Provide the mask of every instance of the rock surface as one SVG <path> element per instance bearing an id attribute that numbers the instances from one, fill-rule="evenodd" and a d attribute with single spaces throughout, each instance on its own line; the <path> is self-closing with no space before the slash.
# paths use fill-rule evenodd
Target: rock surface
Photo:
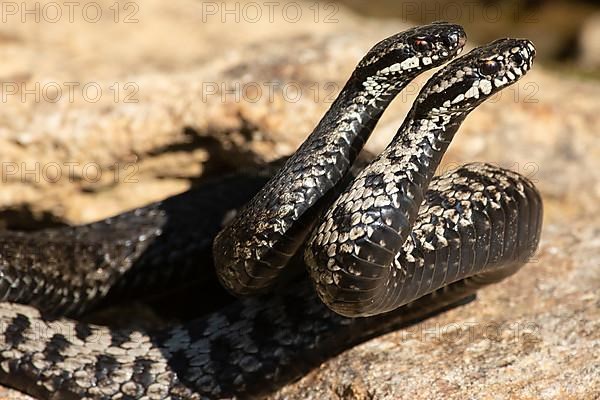
<path id="1" fill-rule="evenodd" d="M 361 56 L 378 40 L 407 26 L 401 23 L 364 20 L 340 8 L 335 14 L 336 23 L 324 23 L 323 9 L 317 23 L 306 7 L 301 21 L 293 23 L 276 14 L 272 23 L 265 14 L 260 21 L 223 24 L 218 16 L 209 18 L 193 0 L 170 3 L 152 0 L 141 3 L 134 24 L 115 23 L 109 11 L 113 1 L 96 1 L 106 12 L 98 26 L 85 21 L 25 24 L 9 20 L 0 30 L 1 80 L 28 89 L 50 83 L 75 82 L 104 90 L 97 102 L 76 89 L 72 102 L 64 92 L 59 101 L 51 102 L 52 84 L 39 101 L 11 93 L 5 83 L 0 118 L 0 155 L 2 162 L 1 214 L 7 225 L 26 226 L 90 221 L 179 192 L 203 177 L 289 154 L 309 134 Z M 425 399 L 429 398 L 526 399 L 597 399 L 600 395 L 600 187 L 599 84 L 550 74 L 538 65 L 524 80 L 469 116 L 441 165 L 443 170 L 464 162 L 485 161 L 512 168 L 534 179 L 545 199 L 545 224 L 539 254 L 517 275 L 480 293 L 477 301 L 414 326 L 370 341 L 330 360 L 301 380 L 278 391 L 271 399 Z M 370 151 L 379 152 L 398 128 L 424 76 L 390 107 L 367 146 Z M 0 398 L 25 398 L 12 391 L 0 392 Z"/>

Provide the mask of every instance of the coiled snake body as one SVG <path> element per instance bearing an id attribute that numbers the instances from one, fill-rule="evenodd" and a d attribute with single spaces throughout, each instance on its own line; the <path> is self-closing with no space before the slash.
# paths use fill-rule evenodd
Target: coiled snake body
<path id="1" fill-rule="evenodd" d="M 518 270 L 538 246 L 543 203 L 534 186 L 519 174 L 484 164 L 470 164 L 436 177 L 432 176 L 450 142 L 467 114 L 491 95 L 518 80 L 530 68 L 536 50 L 527 40 L 503 39 L 474 50 L 444 67 L 427 82 L 390 146 L 351 180 L 349 169 L 383 111 L 399 91 L 421 71 L 443 64 L 455 56 L 466 42 L 462 27 L 438 22 L 397 34 L 377 44 L 363 59 L 325 117 L 301 147 L 272 178 L 240 176 L 90 225 L 28 233 L 5 232 L 1 237 L 0 292 L 6 302 L 0 305 L 0 381 L 42 398 L 136 399 L 244 397 L 268 391 L 354 344 L 461 301 L 481 287 L 500 280 Z M 218 278 L 234 294 L 260 296 L 238 300 L 199 319 L 156 332 L 111 329 L 62 318 L 58 314 L 79 315 L 111 293 L 159 287 L 167 279 L 187 279 L 201 268 L 194 263 L 208 255 L 212 244 Z M 302 248 L 312 282 L 295 275 L 289 261 Z M 231 222 L 212 240 L 226 211 L 248 202 Z M 277 286 L 276 294 L 264 293 Z M 210 302 L 210 297 L 193 301 Z"/>

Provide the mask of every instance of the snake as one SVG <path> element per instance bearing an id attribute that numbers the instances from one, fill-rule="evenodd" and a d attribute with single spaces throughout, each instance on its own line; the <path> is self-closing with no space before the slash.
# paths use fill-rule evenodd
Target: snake
<path id="1" fill-rule="evenodd" d="M 521 78 L 532 66 L 536 48 L 527 39 L 499 39 L 457 58 L 467 39 L 460 25 L 435 23 L 403 31 L 376 44 L 361 60 L 329 110 L 298 150 L 273 171 L 251 173 L 247 171 L 215 180 L 177 196 L 94 223 L 28 232 L 2 231 L 0 239 L 0 382 L 42 399 L 184 399 L 253 398 L 270 392 L 350 347 L 433 314 L 470 301 L 480 288 L 500 281 L 518 271 L 538 249 L 544 209 L 539 191 L 525 176 L 490 164 L 471 163 L 435 176 L 443 155 L 466 116 L 484 101 Z M 113 297 L 142 295 L 197 279 L 209 286 L 220 282 L 230 296 L 225 304 L 216 304 L 209 291 L 192 300 L 197 307 L 212 306 L 200 317 L 155 329 L 121 328 L 92 324 L 78 318 Z M 389 103 L 416 75 L 436 67 L 442 67 L 423 86 L 399 130 L 386 149 L 363 166 L 359 161 L 362 147 Z"/>

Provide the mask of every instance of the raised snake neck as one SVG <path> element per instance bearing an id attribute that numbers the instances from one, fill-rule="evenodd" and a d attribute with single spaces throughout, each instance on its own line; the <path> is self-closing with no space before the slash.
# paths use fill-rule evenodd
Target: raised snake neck
<path id="1" fill-rule="evenodd" d="M 339 95 L 313 132 L 271 180 L 239 213 L 233 222 L 219 233 L 215 240 L 214 250 L 216 271 L 223 285 L 236 295 L 243 295 L 260 293 L 271 286 L 303 242 L 319 209 L 326 205 L 333 188 L 342 181 L 387 106 L 405 86 L 423 71 L 443 64 L 460 52 L 467 38 L 461 26 L 443 23 L 438 23 L 412 29 L 387 38 L 374 46 L 360 62 Z"/>
<path id="2" fill-rule="evenodd" d="M 484 164 L 470 164 L 431 180 L 436 161 L 447 143 L 468 111 L 502 88 L 514 82 L 529 69 L 535 51 L 528 41 L 505 39 L 477 49 L 447 66 L 426 84 L 393 145 L 358 177 L 325 215 L 323 228 L 316 228 L 309 243 L 307 260 L 319 294 L 329 305 L 346 314 L 370 314 L 409 302 L 391 313 L 365 318 L 346 318 L 330 310 L 318 300 L 306 280 L 290 285 L 287 294 L 241 300 L 203 318 L 159 332 L 116 330 L 60 319 L 49 319 L 31 307 L 8 303 L 0 305 L 0 381 L 43 398 L 185 398 L 242 397 L 267 390 L 302 373 L 324 359 L 354 344 L 460 300 L 484 285 L 495 282 L 515 272 L 537 247 L 541 225 L 541 199 L 532 184 L 517 174 Z M 397 151 L 399 160 L 404 158 L 402 149 L 425 167 L 398 171 L 408 180 L 391 180 L 400 188 L 394 194 L 381 182 L 378 165 Z M 343 244 L 361 237 L 351 230 L 357 226 L 354 219 L 357 195 L 361 180 L 371 185 L 368 197 L 380 207 L 376 211 L 368 207 L 359 217 L 369 240 L 352 246 L 352 252 L 338 253 Z M 361 246 L 373 241 L 384 251 L 391 252 L 377 238 L 391 243 L 404 235 L 406 239 L 397 254 L 390 256 L 393 266 L 383 263 L 380 258 L 362 260 Z M 442 119 L 446 117 L 456 122 L 449 129 L 432 129 L 431 137 L 423 130 L 420 136 L 407 127 L 421 126 L 414 121 Z M 395 230 L 394 235 L 376 236 L 378 231 L 367 232 L 376 216 L 382 218 L 383 225 L 401 228 L 412 220 L 412 231 Z M 354 296 L 355 287 L 385 294 L 375 301 Z M 378 196 L 403 193 L 396 211 L 386 209 L 389 204 Z M 357 286 L 377 281 L 367 275 L 382 269 L 388 278 L 373 287 Z M 356 272 L 357 263 L 336 265 L 347 254 L 371 268 Z M 25 241 L 18 251 L 23 253 L 43 244 Z M 349 212 L 351 220 L 333 230 L 334 221 L 343 220 Z M 412 199 L 421 209 L 417 211 L 407 205 L 405 199 Z M 334 274 L 343 272 L 357 281 L 339 279 Z M 385 217 L 402 222 L 397 225 L 387 223 Z M 332 294 L 337 292 L 342 300 L 339 304 Z M 442 108 L 437 106 L 440 96 L 444 96 Z M 328 245 L 339 244 L 333 252 Z M 391 283 L 394 275 L 402 279 Z"/>
<path id="3" fill-rule="evenodd" d="M 476 50 L 453 62 L 434 75 L 420 93 L 406 119 L 389 145 L 374 161 L 364 168 L 327 211 L 308 244 L 305 258 L 321 299 L 336 312 L 349 316 L 366 316 L 387 312 L 455 281 L 484 272 L 489 268 L 504 265 L 508 268 L 524 254 L 529 254 L 537 243 L 520 236 L 536 237 L 537 222 L 532 232 L 526 224 L 520 224 L 518 234 L 503 239 L 501 231 L 481 237 L 475 236 L 476 244 L 468 260 L 456 253 L 467 241 L 457 233 L 462 229 L 460 213 L 452 207 L 460 204 L 460 200 L 476 201 L 470 189 L 465 197 L 449 196 L 442 189 L 438 197 L 447 197 L 449 203 L 435 210 L 430 209 L 433 199 L 423 202 L 433 176 L 448 146 L 467 115 L 492 94 L 521 77 L 531 66 L 535 48 L 526 41 L 502 40 Z M 418 288 L 411 284 L 412 276 L 422 270 L 424 274 Z M 430 215 L 429 222 L 415 225 L 418 215 Z M 491 218 L 484 223 L 490 231 L 498 222 Z M 454 247 L 455 255 L 442 257 L 435 252 L 446 252 Z M 514 186 L 521 197 L 528 197 L 527 189 Z M 433 254 L 426 258 L 420 249 L 428 246 Z M 467 202 L 461 212 L 473 206 Z M 459 189 L 451 185 L 447 188 L 455 192 Z M 500 241 L 504 248 L 496 248 Z"/>

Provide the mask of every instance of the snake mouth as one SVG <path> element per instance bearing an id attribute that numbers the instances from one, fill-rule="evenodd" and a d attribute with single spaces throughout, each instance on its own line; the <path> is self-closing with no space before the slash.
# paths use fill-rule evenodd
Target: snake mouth
<path id="1" fill-rule="evenodd" d="M 465 46 L 467 41 L 467 36 L 462 26 L 458 25 L 450 24 L 448 28 L 452 33 L 445 33 L 442 41 L 449 50 L 450 54 L 457 55 L 461 53 Z"/>

